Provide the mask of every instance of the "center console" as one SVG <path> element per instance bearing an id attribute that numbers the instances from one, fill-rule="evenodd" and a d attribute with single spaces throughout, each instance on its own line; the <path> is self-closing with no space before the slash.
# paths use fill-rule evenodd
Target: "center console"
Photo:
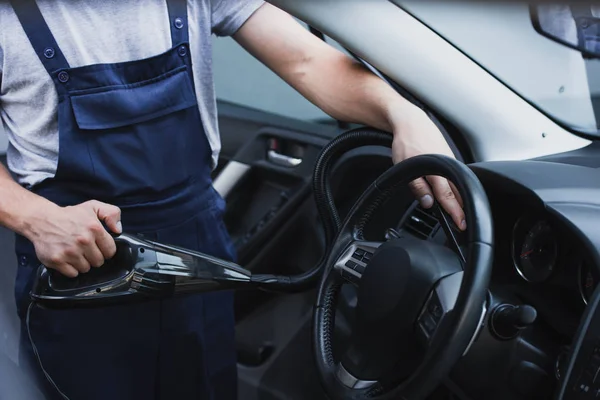
<path id="1" fill-rule="evenodd" d="M 556 397 L 557 400 L 571 400 L 600 399 L 600 286 L 595 291 L 587 307 L 578 331 L 573 343 L 571 353 L 566 371 L 561 381 L 559 390 Z"/>

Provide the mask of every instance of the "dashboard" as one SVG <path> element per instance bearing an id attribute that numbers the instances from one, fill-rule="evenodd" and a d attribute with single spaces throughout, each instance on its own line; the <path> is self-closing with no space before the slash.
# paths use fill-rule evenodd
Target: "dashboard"
<path id="1" fill-rule="evenodd" d="M 523 302 L 535 307 L 539 318 L 568 340 L 575 334 L 581 316 L 598 283 L 598 274 L 593 261 L 593 254 L 582 240 L 576 229 L 557 215 L 546 208 L 544 204 L 524 195 L 520 195 L 520 201 L 511 194 L 502 193 L 494 193 L 490 198 L 495 225 L 496 247 L 492 280 L 492 285 L 501 287 L 511 292 Z M 496 192 L 491 187 L 488 192 Z"/>
<path id="2" fill-rule="evenodd" d="M 554 398 L 571 378 L 570 365 L 578 355 L 576 347 L 582 336 L 581 324 L 600 280 L 600 169 L 596 166 L 547 159 L 531 161 L 493 162 L 473 164 L 472 168 L 484 186 L 491 206 L 495 228 L 495 247 L 493 273 L 489 289 L 490 301 L 487 325 L 471 350 L 459 363 L 451 379 L 466 392 L 465 398 L 510 399 Z M 500 337 L 494 330 L 492 314 L 495 307 L 505 305 L 533 307 L 537 314 L 535 321 L 509 340 Z"/>
<path id="3" fill-rule="evenodd" d="M 586 148 L 537 160 L 484 162 L 470 165 L 485 189 L 493 213 L 495 244 L 493 270 L 488 293 L 487 316 L 472 346 L 455 367 L 445 384 L 461 399 L 505 400 L 571 398 L 563 394 L 562 388 L 571 385 L 573 362 L 581 357 L 578 345 L 590 330 L 582 325 L 589 313 L 600 283 L 600 145 L 594 143 Z M 410 192 L 406 190 L 398 193 L 382 207 L 379 221 L 376 216 L 365 230 L 365 240 L 384 240 L 382 234 L 388 228 L 407 231 L 414 236 L 449 244 L 433 212 L 419 208 Z M 340 188 L 359 193 L 388 166 L 379 160 L 387 159 L 371 153 L 369 158 L 353 157 L 355 162 L 347 162 L 340 172 Z M 535 320 L 512 338 L 504 338 L 494 331 L 492 315 L 496 309 L 506 305 L 535 309 Z M 353 204 L 355 199 L 341 192 L 338 207 L 344 212 Z M 598 350 L 598 393 L 600 397 L 600 344 Z M 454 233 L 459 244 L 465 246 L 463 236 L 457 229 Z M 365 166 L 372 166 L 374 171 L 366 172 Z M 597 333 L 600 340 L 600 314 Z M 342 176 L 351 177 L 345 182 Z"/>
<path id="4" fill-rule="evenodd" d="M 569 366 L 576 357 L 576 344 L 582 335 L 580 326 L 600 280 L 600 164 L 600 150 L 590 154 L 595 160 L 591 162 L 589 157 L 560 159 L 475 163 L 470 166 L 482 183 L 490 202 L 494 223 L 495 245 L 492 278 L 489 286 L 488 313 L 485 323 L 469 351 L 455 367 L 446 384 L 463 399 L 516 400 L 554 398 L 560 387 L 570 379 Z M 431 211 L 420 209 L 409 192 L 402 192 L 389 202 L 381 212 L 388 220 L 375 221 L 364 236 L 370 240 L 381 240 L 380 233 L 394 221 L 399 221 L 394 228 L 424 239 L 449 243 Z M 535 321 L 511 338 L 502 337 L 493 328 L 493 311 L 505 305 L 527 307 L 535 310 Z M 456 230 L 455 235 L 459 245 L 465 243 L 461 233 Z M 405 214 L 397 212 L 408 209 Z"/>
<path id="5" fill-rule="evenodd" d="M 514 162 L 482 163 L 473 167 L 485 187 L 492 208 L 496 237 L 496 246 L 493 282 L 505 282 L 512 280 L 519 287 L 535 292 L 542 292 L 556 295 L 561 301 L 573 307 L 573 311 L 581 313 L 592 295 L 599 281 L 598 244 L 600 232 L 600 180 L 600 169 L 546 162 L 526 161 Z"/>

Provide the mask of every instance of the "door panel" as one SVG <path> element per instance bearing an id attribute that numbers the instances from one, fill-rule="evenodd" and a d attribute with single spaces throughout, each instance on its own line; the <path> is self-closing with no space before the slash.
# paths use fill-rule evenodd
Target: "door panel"
<path id="1" fill-rule="evenodd" d="M 324 242 L 311 191 L 314 164 L 322 147 L 340 131 L 336 125 L 302 121 L 229 103 L 219 102 L 220 130 L 223 146 L 219 169 L 216 175 L 215 187 L 225 196 L 227 207 L 224 219 L 238 253 L 238 262 L 255 273 L 297 274 L 314 266 L 324 252 Z M 238 366 L 240 399 L 303 398 L 310 393 L 310 398 L 318 399 L 321 392 L 317 377 L 314 373 L 305 373 L 297 388 L 291 388 L 289 384 L 300 371 L 311 371 L 310 348 L 310 319 L 314 296 L 313 292 L 296 295 L 280 295 L 253 290 L 236 292 L 236 343 L 238 354 Z M 294 371 L 281 369 L 289 365 L 295 365 Z M 288 376 L 287 383 L 280 380 L 281 374 Z"/>
<path id="2" fill-rule="evenodd" d="M 228 103 L 219 103 L 220 127 L 223 146 L 219 169 L 215 178 L 215 186 L 225 198 L 227 203 L 225 222 L 238 251 L 238 261 L 247 268 L 265 271 L 266 266 L 257 264 L 255 258 L 267 244 L 273 245 L 273 237 L 279 240 L 284 221 L 289 222 L 293 216 L 310 197 L 310 189 L 313 168 L 321 147 L 339 132 L 338 128 L 330 125 L 301 121 Z M 279 268 L 276 273 L 286 273 Z"/>

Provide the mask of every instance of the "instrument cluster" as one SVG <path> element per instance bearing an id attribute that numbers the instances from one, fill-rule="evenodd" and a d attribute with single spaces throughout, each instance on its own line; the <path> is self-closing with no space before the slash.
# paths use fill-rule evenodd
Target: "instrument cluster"
<path id="1" fill-rule="evenodd" d="M 511 246 L 512 262 L 517 273 L 525 281 L 534 284 L 539 284 L 548 282 L 569 287 L 576 287 L 581 301 L 586 305 L 600 279 L 599 275 L 586 259 L 582 247 L 577 245 L 576 240 L 562 226 L 558 226 L 549 216 L 541 214 L 524 214 L 515 223 L 512 230 Z"/>

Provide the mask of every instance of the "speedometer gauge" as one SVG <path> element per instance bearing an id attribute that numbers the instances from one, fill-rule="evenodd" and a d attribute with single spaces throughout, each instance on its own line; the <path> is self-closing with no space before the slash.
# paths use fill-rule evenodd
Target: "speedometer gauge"
<path id="1" fill-rule="evenodd" d="M 548 222 L 544 220 L 537 221 L 532 224 L 527 223 L 525 220 L 520 220 L 515 227 L 513 242 L 513 258 L 514 264 L 519 274 L 527 281 L 537 283 L 544 281 L 549 278 L 555 268 L 558 255 L 558 244 L 552 228 Z"/>

